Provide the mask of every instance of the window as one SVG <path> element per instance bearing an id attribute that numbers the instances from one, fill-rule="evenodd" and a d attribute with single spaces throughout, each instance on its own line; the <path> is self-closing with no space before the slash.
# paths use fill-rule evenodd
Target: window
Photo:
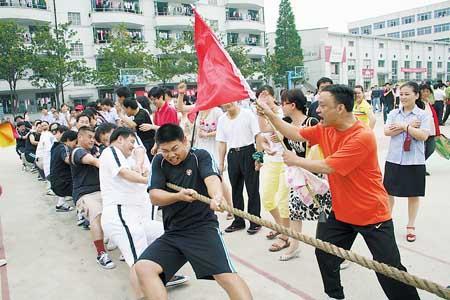
<path id="1" fill-rule="evenodd" d="M 71 56 L 80 57 L 84 55 L 83 46 L 83 44 L 81 43 L 73 43 L 69 46 L 71 46 Z"/>
<path id="2" fill-rule="evenodd" d="M 450 23 L 444 23 L 446 24 L 442 24 L 436 25 L 434 27 L 434 32 L 436 33 L 441 32 L 450 31 Z"/>
<path id="3" fill-rule="evenodd" d="M 391 62 L 392 66 L 392 80 L 393 82 L 397 82 L 398 78 L 398 61 L 394 60 Z"/>
<path id="4" fill-rule="evenodd" d="M 402 18 L 402 24 L 410 24 L 414 22 L 415 20 L 415 16 L 413 15 L 409 16 L 407 16 Z"/>
<path id="5" fill-rule="evenodd" d="M 340 73 L 339 71 L 340 67 L 340 63 L 331 63 L 331 74 L 334 75 L 339 75 Z"/>
<path id="6" fill-rule="evenodd" d="M 422 80 L 422 72 L 417 72 L 416 75 L 416 80 Z M 422 68 L 422 62 L 420 61 L 416 61 L 416 68 L 418 69 Z"/>
<path id="7" fill-rule="evenodd" d="M 385 61 L 383 60 L 378 60 L 378 67 L 380 68 L 384 68 L 385 66 Z"/>
<path id="8" fill-rule="evenodd" d="M 429 48 L 428 46 L 428 51 L 431 52 L 433 50 L 431 46 Z"/>
<path id="9" fill-rule="evenodd" d="M 410 50 L 410 45 L 405 45 L 405 50 Z"/>
<path id="10" fill-rule="evenodd" d="M 400 32 L 395 32 L 391 33 L 388 33 L 387 36 L 393 38 L 400 38 Z"/>
<path id="11" fill-rule="evenodd" d="M 418 36 L 430 34 L 432 33 L 432 28 L 431 26 L 427 26 L 427 27 L 418 28 L 417 30 L 417 34 Z"/>
<path id="12" fill-rule="evenodd" d="M 450 62 L 447 62 L 447 81 L 450 81 Z"/>
<path id="13" fill-rule="evenodd" d="M 74 26 L 78 26 L 81 25 L 80 13 L 76 12 L 68 12 L 68 19 L 69 23 Z"/>
<path id="14" fill-rule="evenodd" d="M 350 47 L 354 47 L 354 41 L 348 41 L 348 46 Z"/>
<path id="15" fill-rule="evenodd" d="M 216 0 L 208 0 L 208 4 L 211 5 L 218 5 L 218 1 Z"/>
<path id="16" fill-rule="evenodd" d="M 432 18 L 432 14 L 431 12 L 427 12 L 425 13 L 421 13 L 417 15 L 417 20 L 420 21 L 424 21 L 428 20 Z"/>
<path id="17" fill-rule="evenodd" d="M 385 28 L 385 23 L 384 21 L 382 22 L 375 23 L 373 24 L 374 30 L 381 29 Z"/>
<path id="18" fill-rule="evenodd" d="M 369 26 L 367 26 L 361 27 L 361 34 L 368 35 L 370 35 L 372 33 L 372 29 L 370 24 Z"/>
<path id="19" fill-rule="evenodd" d="M 364 59 L 363 62 L 363 68 L 370 69 L 372 65 L 371 64 L 371 60 L 369 59 Z"/>
<path id="20" fill-rule="evenodd" d="M 348 65 L 348 71 L 355 71 L 355 65 Z"/>
<path id="21" fill-rule="evenodd" d="M 398 18 L 396 19 L 392 19 L 387 21 L 387 27 L 392 27 L 399 26 L 400 23 Z"/>
<path id="22" fill-rule="evenodd" d="M 206 21 L 208 24 L 213 30 L 214 31 L 218 31 L 218 20 L 206 19 Z"/>
<path id="23" fill-rule="evenodd" d="M 356 80 L 354 79 L 349 79 L 348 81 L 348 85 L 350 88 L 354 88 L 356 84 Z"/>
<path id="24" fill-rule="evenodd" d="M 404 67 L 405 69 L 409 69 L 410 67 L 410 61 L 404 61 Z M 404 79 L 406 80 L 410 80 L 410 74 L 409 72 L 405 72 L 404 75 Z"/>
<path id="25" fill-rule="evenodd" d="M 402 31 L 402 38 L 414 37 L 415 35 L 415 31 L 413 28 L 412 30 L 408 30 Z"/>
<path id="26" fill-rule="evenodd" d="M 448 16 L 450 16 L 450 7 L 448 8 L 436 10 L 434 12 L 434 17 L 436 18 L 440 18 Z"/>
<path id="27" fill-rule="evenodd" d="M 359 28 L 354 28 L 349 30 L 350 34 L 358 35 L 359 33 Z"/>
<path id="28" fill-rule="evenodd" d="M 440 61 L 438 62 L 437 63 L 437 68 L 440 69 L 443 67 L 443 63 L 444 62 Z"/>
<path id="29" fill-rule="evenodd" d="M 379 43 L 379 49 L 384 49 L 384 43 Z"/>
<path id="30" fill-rule="evenodd" d="M 432 63 L 433 62 L 429 61 L 427 63 L 427 79 L 430 80 L 432 79 Z"/>

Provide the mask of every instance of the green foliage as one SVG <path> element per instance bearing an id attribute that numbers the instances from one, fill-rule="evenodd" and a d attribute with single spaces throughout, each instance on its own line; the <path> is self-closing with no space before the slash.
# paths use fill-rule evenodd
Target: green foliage
<path id="1" fill-rule="evenodd" d="M 59 24 L 58 29 L 54 28 L 50 29 L 45 26 L 38 27 L 32 42 L 33 59 L 31 65 L 34 75 L 31 77 L 33 85 L 40 88 L 49 87 L 54 88 L 57 101 L 57 105 L 59 105 L 59 92 L 62 92 L 62 100 L 64 104 L 64 87 L 75 81 L 82 81 L 86 82 L 90 80 L 91 73 L 90 69 L 86 66 L 84 59 L 75 59 L 71 57 L 71 44 L 77 42 L 74 38 L 75 32 L 69 29 L 67 24 Z"/>
<path id="2" fill-rule="evenodd" d="M 120 85 L 120 69 L 129 68 L 146 68 L 147 65 L 155 59 L 146 49 L 146 45 L 144 41 L 133 40 L 125 27 L 122 25 L 113 29 L 114 34 L 112 36 L 108 44 L 100 49 L 98 55 L 97 68 L 94 74 L 94 84 L 112 87 Z"/>
<path id="3" fill-rule="evenodd" d="M 14 115 L 17 108 L 17 95 L 16 91 L 17 81 L 24 78 L 26 75 L 26 70 L 29 66 L 31 58 L 31 52 L 28 47 L 24 43 L 24 31 L 16 22 L 0 21 L 0 80 L 4 80 L 8 82 L 11 94 L 10 99 Z"/>
<path id="4" fill-rule="evenodd" d="M 157 39 L 156 44 L 158 55 L 154 56 L 152 60 L 148 61 L 147 67 L 153 80 L 160 81 L 164 84 L 178 76 L 195 73 L 197 69 L 197 60 L 193 48 L 192 36 L 189 35 L 182 39 L 177 40 L 173 39 Z"/>
<path id="5" fill-rule="evenodd" d="M 249 78 L 257 73 L 261 71 L 261 64 L 255 64 L 248 55 L 250 50 L 242 46 L 234 45 L 229 45 L 225 47 L 225 48 L 234 62 L 237 67 L 241 72 L 244 78 Z"/>
<path id="6" fill-rule="evenodd" d="M 279 17 L 277 22 L 277 26 L 275 44 L 275 54 L 271 63 L 275 70 L 274 78 L 277 83 L 286 83 L 286 72 L 294 69 L 294 67 L 303 65 L 303 53 L 301 47 L 301 39 L 296 29 L 295 23 L 295 19 L 290 2 L 289 0 L 281 0 L 279 8 Z"/>

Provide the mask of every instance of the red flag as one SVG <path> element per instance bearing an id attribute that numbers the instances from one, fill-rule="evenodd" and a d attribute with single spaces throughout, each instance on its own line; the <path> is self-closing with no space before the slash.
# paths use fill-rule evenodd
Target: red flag
<path id="1" fill-rule="evenodd" d="M 195 113 L 202 110 L 206 110 L 220 105 L 255 97 L 253 92 L 237 67 L 214 33 L 204 21 L 194 8 L 195 18 L 194 40 L 198 61 L 197 98 L 195 106 L 189 115 L 191 122 L 195 117 Z"/>

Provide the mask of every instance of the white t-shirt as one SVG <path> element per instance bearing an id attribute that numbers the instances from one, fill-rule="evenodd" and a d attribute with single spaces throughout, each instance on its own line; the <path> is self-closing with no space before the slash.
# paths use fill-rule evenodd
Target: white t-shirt
<path id="1" fill-rule="evenodd" d="M 206 132 L 212 132 L 217 130 L 218 121 L 223 114 L 222 110 L 217 107 L 212 108 L 206 118 L 202 118 L 202 114 L 199 115 L 196 120 L 196 135 L 194 145 L 197 148 L 206 150 L 212 155 L 216 162 L 218 162 L 218 150 L 217 143 L 215 137 L 208 137 L 202 138 L 198 136 L 199 131 L 202 130 Z"/>
<path id="2" fill-rule="evenodd" d="M 47 131 L 43 131 L 41 135 L 36 151 L 36 157 L 43 161 L 43 170 L 46 177 L 50 174 L 50 165 L 51 153 L 51 149 L 55 140 L 54 136 L 51 132 Z"/>
<path id="3" fill-rule="evenodd" d="M 443 101 L 445 97 L 445 91 L 439 88 L 438 88 L 434 90 L 434 95 L 435 101 Z"/>
<path id="4" fill-rule="evenodd" d="M 256 115 L 249 110 L 241 108 L 239 114 L 233 119 L 229 118 L 228 114 L 225 114 L 220 117 L 218 121 L 216 136 L 216 141 L 223 142 L 227 143 L 227 149 L 247 146 L 255 143 L 255 139 L 256 135 L 260 133 L 260 131 Z"/>
<path id="5" fill-rule="evenodd" d="M 119 175 L 120 170 L 125 168 L 131 170 L 134 163 L 134 159 L 127 159 L 117 147 L 113 147 L 117 156 L 118 163 L 113 153 L 112 146 L 110 146 L 103 151 L 100 157 L 100 164 L 99 173 L 101 193 L 104 207 L 115 205 L 142 207 L 149 204 L 149 198 L 147 192 L 147 185 L 145 184 L 134 183 L 126 180 Z"/>

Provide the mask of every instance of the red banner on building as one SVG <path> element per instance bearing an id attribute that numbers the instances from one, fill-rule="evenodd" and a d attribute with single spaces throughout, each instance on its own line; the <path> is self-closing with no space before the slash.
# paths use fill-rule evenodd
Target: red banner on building
<path id="1" fill-rule="evenodd" d="M 330 62 L 330 61 L 332 46 L 326 46 L 324 47 L 325 53 L 325 62 L 328 62 L 326 63 Z"/>
<path id="2" fill-rule="evenodd" d="M 373 78 L 374 76 L 374 69 L 362 69 L 362 74 L 363 78 Z"/>
<path id="3" fill-rule="evenodd" d="M 425 73 L 427 72 L 427 68 L 400 68 L 401 72 L 408 73 Z"/>

